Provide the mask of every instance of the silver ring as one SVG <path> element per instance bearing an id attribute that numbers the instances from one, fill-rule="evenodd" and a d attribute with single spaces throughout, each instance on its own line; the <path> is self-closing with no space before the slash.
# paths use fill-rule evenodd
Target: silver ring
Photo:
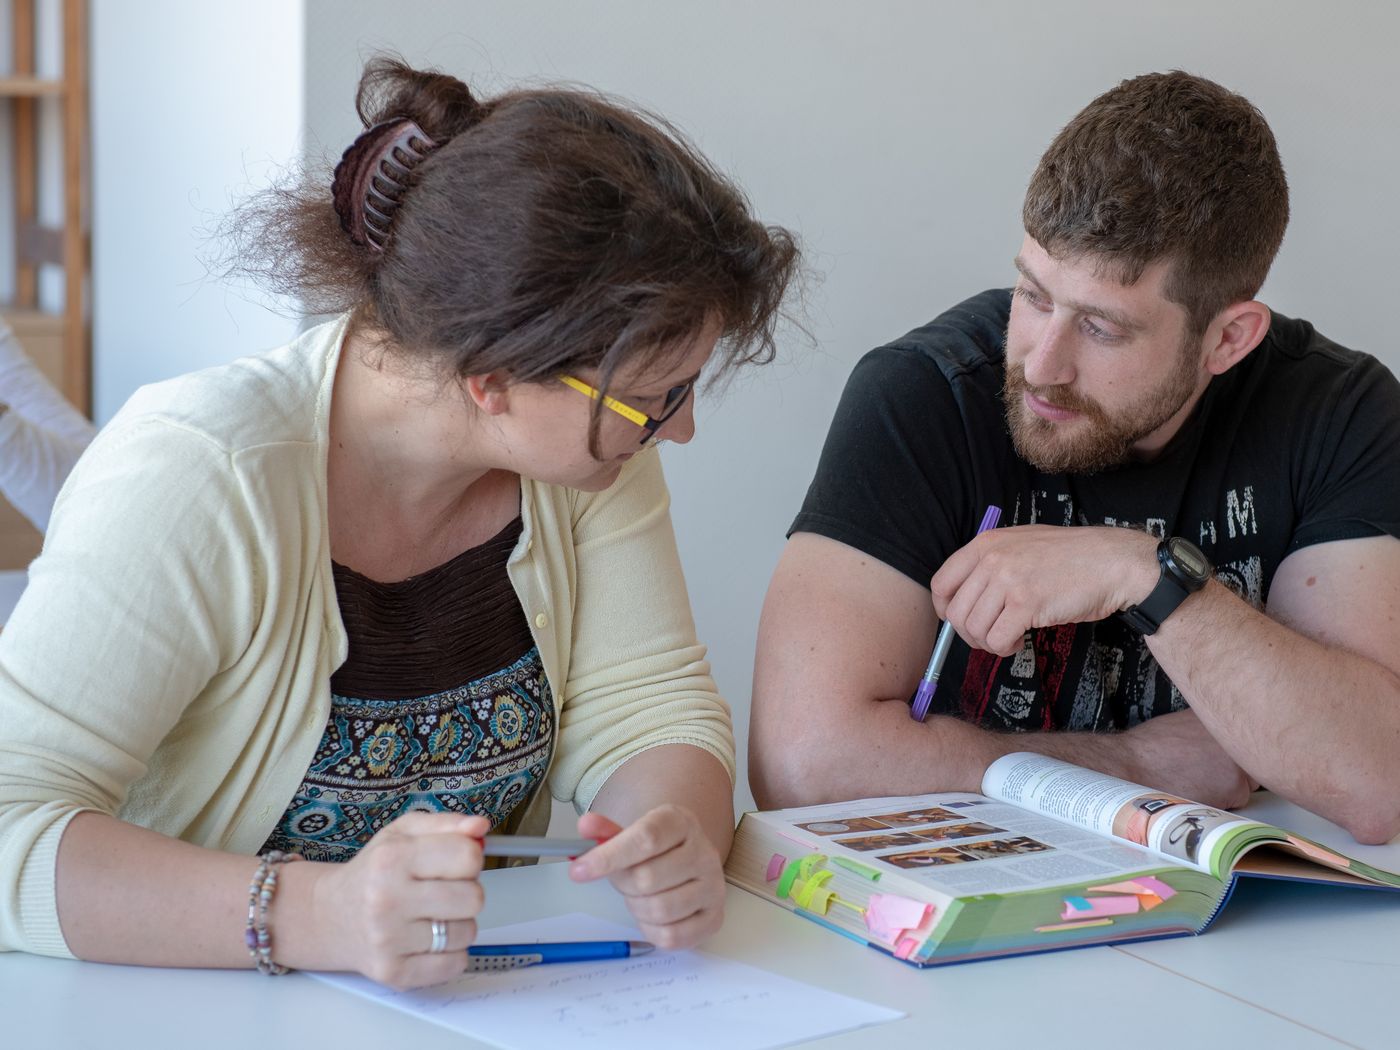
<path id="1" fill-rule="evenodd" d="M 429 952 L 435 954 L 446 952 L 448 940 L 448 924 L 440 920 L 431 920 L 431 933 L 432 939 Z"/>

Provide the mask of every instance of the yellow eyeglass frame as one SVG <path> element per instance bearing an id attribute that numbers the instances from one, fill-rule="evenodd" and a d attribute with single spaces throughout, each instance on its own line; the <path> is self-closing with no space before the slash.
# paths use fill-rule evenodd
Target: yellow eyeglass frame
<path id="1" fill-rule="evenodd" d="M 646 428 L 653 420 L 648 415 L 608 395 L 570 375 L 561 375 L 559 380 L 577 391 L 595 400 L 601 400 L 602 404 L 640 427 Z"/>
<path id="2" fill-rule="evenodd" d="M 603 393 L 594 387 L 571 375 L 559 375 L 559 380 L 575 390 L 595 400 L 600 400 L 604 406 L 643 429 L 642 444 L 650 439 L 661 426 L 680 409 L 692 392 L 695 383 L 693 379 L 672 390 L 684 388 L 668 405 L 660 417 L 652 417 L 629 405 Z"/>

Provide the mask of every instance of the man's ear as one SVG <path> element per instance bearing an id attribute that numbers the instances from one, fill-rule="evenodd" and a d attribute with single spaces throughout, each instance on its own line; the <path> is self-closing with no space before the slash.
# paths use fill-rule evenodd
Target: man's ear
<path id="1" fill-rule="evenodd" d="M 1207 349 L 1204 363 L 1207 370 L 1215 376 L 1224 373 L 1248 355 L 1262 340 L 1267 333 L 1271 322 L 1271 312 L 1267 306 L 1255 299 L 1230 305 L 1218 315 L 1207 330 Z"/>
<path id="2" fill-rule="evenodd" d="M 481 410 L 489 415 L 498 415 L 504 413 L 509 408 L 510 384 L 502 373 L 492 372 L 487 374 L 469 376 L 460 381 L 462 386 L 471 401 Z"/>

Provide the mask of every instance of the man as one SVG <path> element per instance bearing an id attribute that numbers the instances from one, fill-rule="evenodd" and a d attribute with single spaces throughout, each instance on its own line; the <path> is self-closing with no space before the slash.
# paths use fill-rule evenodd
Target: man
<path id="1" fill-rule="evenodd" d="M 1343 348 L 1255 300 L 1288 223 L 1288 191 L 1271 130 L 1249 102 L 1208 81 L 1176 71 L 1130 79 L 1089 104 L 1048 147 L 1026 193 L 1015 291 L 986 291 L 861 360 L 852 375 L 765 602 L 756 665 L 750 757 L 754 793 L 762 806 L 978 787 L 987 764 L 1004 753 L 1031 749 L 1216 806 L 1240 806 L 1259 783 L 1345 826 L 1362 842 L 1389 841 L 1400 828 L 1400 385 L 1375 359 Z M 912 721 L 910 703 L 942 618 L 958 631 L 927 721 Z M 1001 527 L 972 539 L 987 506 L 1002 508 Z"/>

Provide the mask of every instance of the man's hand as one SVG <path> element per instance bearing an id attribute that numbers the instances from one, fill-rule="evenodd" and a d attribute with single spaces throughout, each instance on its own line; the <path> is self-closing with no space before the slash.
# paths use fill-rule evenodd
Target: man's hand
<path id="1" fill-rule="evenodd" d="M 624 898 L 645 937 L 662 949 L 690 948 L 716 931 L 722 922 L 725 887 L 721 857 L 692 812 L 682 806 L 667 803 L 651 810 L 625 829 L 598 813 L 585 813 L 578 822 L 580 836 L 607 840 L 570 864 L 570 877 L 578 882 L 607 877 Z"/>
<path id="2" fill-rule="evenodd" d="M 931 580 L 934 608 L 969 645 L 1006 657 L 1021 649 L 1025 631 L 1034 628 L 1101 620 L 1146 598 L 1161 575 L 1154 554 L 1158 541 L 1150 534 L 1132 529 L 1109 527 L 1062 527 L 1035 525 L 1010 527 L 983 533 L 949 557 Z"/>
<path id="3" fill-rule="evenodd" d="M 1189 709 L 1154 717 L 1118 737 L 1128 745 L 1133 768 L 1132 779 L 1146 786 L 1218 808 L 1233 809 L 1242 806 L 1260 785 L 1232 760 L 1206 729 L 1194 712 Z"/>

